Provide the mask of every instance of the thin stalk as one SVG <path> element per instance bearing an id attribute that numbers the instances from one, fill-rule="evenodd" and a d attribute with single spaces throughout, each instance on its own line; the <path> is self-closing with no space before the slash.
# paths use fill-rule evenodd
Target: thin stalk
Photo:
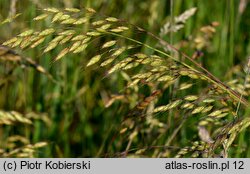
<path id="1" fill-rule="evenodd" d="M 247 83 L 247 78 L 250 72 L 250 56 L 248 59 L 247 70 L 244 83 L 243 89 L 244 91 Z M 241 105 L 241 101 L 243 97 L 243 94 L 241 94 L 240 97 L 240 99 L 237 106 L 236 111 L 236 118 L 239 118 L 238 113 Z"/>
<path id="2" fill-rule="evenodd" d="M 234 51 L 234 46 L 235 48 L 234 44 L 235 36 L 234 38 L 235 33 L 234 35 L 235 31 L 235 24 L 234 9 L 234 0 L 230 0 L 229 9 L 230 16 L 229 25 L 230 36 L 229 39 L 230 37 L 229 42 L 229 66 L 231 67 L 233 65 Z"/>
<path id="3" fill-rule="evenodd" d="M 170 3 L 170 15 L 171 19 L 170 24 L 170 44 L 173 45 L 173 33 L 172 29 L 174 22 L 173 7 L 173 0 L 171 0 Z M 172 51 L 171 54 L 172 56 Z"/>

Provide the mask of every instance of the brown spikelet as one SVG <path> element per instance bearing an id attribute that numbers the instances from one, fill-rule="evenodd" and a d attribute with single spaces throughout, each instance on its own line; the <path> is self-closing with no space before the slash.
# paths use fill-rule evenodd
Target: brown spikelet
<path id="1" fill-rule="evenodd" d="M 155 99 L 156 99 L 156 97 L 162 92 L 159 90 L 154 91 L 149 97 L 147 97 L 141 102 L 136 106 L 136 108 L 141 110 L 146 108 L 150 103 L 151 102 Z"/>

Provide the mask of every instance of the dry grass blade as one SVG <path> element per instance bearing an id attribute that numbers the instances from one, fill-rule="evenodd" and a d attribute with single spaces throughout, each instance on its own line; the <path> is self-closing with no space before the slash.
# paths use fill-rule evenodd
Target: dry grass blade
<path id="1" fill-rule="evenodd" d="M 213 138 L 211 138 L 209 133 L 207 129 L 203 126 L 198 126 L 199 136 L 201 139 L 203 141 L 207 143 L 212 143 L 215 141 L 211 139 Z"/>
<path id="2" fill-rule="evenodd" d="M 173 22 L 174 22 L 171 26 L 170 22 L 168 22 L 162 27 L 160 32 L 160 36 L 163 36 L 171 32 L 172 30 L 172 32 L 176 32 L 182 28 L 184 27 L 184 25 L 189 18 L 194 15 L 197 9 L 198 8 L 191 8 L 187 10 L 183 13 L 177 17 L 176 16 Z"/>

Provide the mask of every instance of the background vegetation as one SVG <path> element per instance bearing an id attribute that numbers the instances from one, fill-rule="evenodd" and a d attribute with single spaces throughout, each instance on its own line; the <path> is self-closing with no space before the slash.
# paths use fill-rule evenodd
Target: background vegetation
<path id="1" fill-rule="evenodd" d="M 0 0 L 0 112 L 0 156 L 5 157 L 166 157 L 250 157 L 249 138 L 249 105 L 247 101 L 250 93 L 249 60 L 250 51 L 249 34 L 250 4 L 248 0 L 223 0 L 219 1 L 191 0 L 150 0 L 140 1 L 110 0 L 94 1 L 64 0 L 60 1 L 36 0 L 8 1 Z M 60 52 L 66 48 L 72 48 L 73 42 L 65 41 L 65 43 L 57 44 L 54 49 L 45 51 L 60 32 L 74 30 L 78 35 L 84 33 L 92 38 L 85 49 L 76 54 L 72 52 Z M 110 18 L 105 21 L 125 31 L 123 33 L 110 31 L 103 36 L 95 36 L 99 25 L 93 23 L 104 19 L 111 16 L 121 20 Z M 75 26 L 71 23 L 52 22 L 58 11 L 71 15 L 77 20 L 87 16 L 85 24 Z M 103 68 L 100 64 L 112 57 L 112 53 L 123 46 L 125 50 L 116 62 Z M 127 68 L 115 66 L 130 56 L 133 58 Z M 46 38 L 39 45 L 35 36 L 44 31 Z M 95 56 L 101 55 L 103 59 L 98 64 L 92 65 L 98 61 Z M 118 71 L 108 75 L 113 67 L 117 67 Z M 49 28 L 56 30 L 56 34 L 45 30 Z M 151 58 L 149 64 L 137 59 L 145 60 Z M 17 40 L 8 40 L 19 35 Z M 48 19 L 40 15 L 49 14 Z M 28 40 L 34 35 L 34 41 Z M 79 8 L 80 12 L 71 8 Z"/>

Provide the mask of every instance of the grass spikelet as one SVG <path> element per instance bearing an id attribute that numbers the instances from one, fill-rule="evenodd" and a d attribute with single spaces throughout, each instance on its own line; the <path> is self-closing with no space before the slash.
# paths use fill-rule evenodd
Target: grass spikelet
<path id="1" fill-rule="evenodd" d="M 126 65 L 128 63 L 133 61 L 135 59 L 132 57 L 128 57 L 126 58 L 117 64 L 120 64 L 123 65 L 121 64 Z"/>
<path id="2" fill-rule="evenodd" d="M 31 42 L 34 42 L 40 39 L 42 37 L 38 36 L 39 34 L 39 32 L 34 32 L 32 36 L 31 37 Z"/>
<path id="3" fill-rule="evenodd" d="M 72 52 L 73 51 L 81 45 L 81 41 L 78 41 L 74 43 L 73 44 L 70 48 L 69 51 Z"/>
<path id="4" fill-rule="evenodd" d="M 120 29 L 124 31 L 129 30 L 129 28 L 124 26 L 119 26 L 118 29 Z"/>
<path id="5" fill-rule="evenodd" d="M 92 22 L 92 25 L 95 26 L 101 25 L 106 22 L 103 20 L 100 20 Z"/>
<path id="6" fill-rule="evenodd" d="M 194 101 L 198 99 L 198 97 L 194 95 L 189 95 L 184 98 L 184 99 L 188 101 Z"/>
<path id="7" fill-rule="evenodd" d="M 23 49 L 27 47 L 31 44 L 31 37 L 25 37 L 22 41 L 21 45 L 20 43 L 20 48 Z"/>
<path id="8" fill-rule="evenodd" d="M 121 26 L 110 30 L 111 32 L 118 33 L 125 31 L 129 29 L 128 27 Z"/>
<path id="9" fill-rule="evenodd" d="M 127 85 L 128 88 L 132 88 L 140 82 L 140 79 L 135 79 Z"/>
<path id="10" fill-rule="evenodd" d="M 175 101 L 171 103 L 170 102 L 169 109 L 172 109 L 176 107 L 182 103 L 182 100 L 177 100 Z"/>
<path id="11" fill-rule="evenodd" d="M 146 108 L 152 101 L 156 99 L 156 97 L 162 92 L 158 90 L 157 90 L 155 91 L 154 91 L 151 95 L 147 97 L 142 101 L 138 104 L 137 104 L 136 108 L 138 109 L 142 109 L 141 110 Z"/>
<path id="12" fill-rule="evenodd" d="M 86 38 L 88 36 L 84 35 L 78 35 L 76 36 L 75 36 L 70 40 L 75 41 L 80 41 Z"/>
<path id="13" fill-rule="evenodd" d="M 39 36 L 46 36 L 55 32 L 55 29 L 51 28 L 47 28 L 49 29 L 45 29 L 45 30 L 40 32 Z"/>
<path id="14" fill-rule="evenodd" d="M 122 47 L 118 49 L 110 56 L 115 57 L 116 57 L 122 54 L 126 49 L 126 47 Z"/>
<path id="15" fill-rule="evenodd" d="M 80 12 L 80 9 L 76 8 L 65 8 L 65 11 L 76 13 Z"/>
<path id="16" fill-rule="evenodd" d="M 92 65 L 96 63 L 101 59 L 101 55 L 97 55 L 92 58 L 90 60 L 87 64 L 86 67 L 87 65 L 87 67 Z"/>
<path id="17" fill-rule="evenodd" d="M 28 119 L 24 117 L 19 113 L 14 111 L 9 112 L 15 117 L 16 121 L 18 121 L 22 123 L 31 124 L 33 124 L 31 123 L 33 122 Z"/>
<path id="18" fill-rule="evenodd" d="M 225 140 L 223 144 L 224 146 L 225 151 L 229 150 L 228 149 L 231 145 L 235 139 L 237 135 L 237 133 L 233 132 L 235 133 L 230 134 L 229 138 Z"/>
<path id="19" fill-rule="evenodd" d="M 82 40 L 82 44 L 84 44 L 90 41 L 91 39 L 91 37 L 86 37 L 86 38 Z"/>
<path id="20" fill-rule="evenodd" d="M 149 64 L 153 62 L 153 59 L 151 58 L 146 58 L 142 60 L 141 63 L 144 64 Z"/>
<path id="21" fill-rule="evenodd" d="M 14 37 L 4 42 L 2 45 L 6 45 L 6 46 L 11 44 L 17 41 L 18 39 L 18 37 Z"/>
<path id="22" fill-rule="evenodd" d="M 130 63 L 129 63 L 121 69 L 126 70 L 139 66 L 138 65 L 140 64 L 137 62 L 132 62 Z"/>
<path id="23" fill-rule="evenodd" d="M 86 23 L 89 19 L 86 17 L 82 17 L 84 18 L 80 18 L 78 19 L 73 23 L 74 25 L 78 25 Z"/>
<path id="24" fill-rule="evenodd" d="M 61 21 L 63 21 L 71 18 L 70 15 L 64 14 L 58 19 Z"/>
<path id="25" fill-rule="evenodd" d="M 14 44 L 10 46 L 13 48 L 19 46 L 23 40 L 23 39 L 19 37 L 20 38 L 16 38 L 18 39 L 13 43 Z"/>
<path id="26" fill-rule="evenodd" d="M 162 106 L 156 107 L 153 111 L 154 113 L 167 111 L 169 109 L 169 105 L 164 105 L 166 106 Z"/>
<path id="27" fill-rule="evenodd" d="M 63 57 L 69 52 L 69 48 L 64 48 L 57 56 L 55 59 L 55 61 L 57 61 Z"/>
<path id="28" fill-rule="evenodd" d="M 117 64 L 113 66 L 107 73 L 108 75 L 120 69 L 126 65 L 122 66 L 121 64 Z"/>
<path id="29" fill-rule="evenodd" d="M 183 70 L 179 71 L 179 74 L 183 76 L 187 76 L 191 73 L 190 72 L 189 70 Z"/>
<path id="30" fill-rule="evenodd" d="M 88 8 L 90 7 L 86 8 L 86 11 L 90 13 L 96 13 L 96 11 L 92 8 Z"/>
<path id="31" fill-rule="evenodd" d="M 19 16 L 22 14 L 20 13 L 19 13 L 14 16 L 9 17 L 5 19 L 5 20 L 0 23 L 2 25 L 8 23 L 10 23 Z"/>
<path id="32" fill-rule="evenodd" d="M 189 18 L 194 15 L 197 9 L 195 8 L 191 8 L 187 10 L 179 16 L 175 17 L 174 22 L 173 20 L 172 25 L 170 21 L 169 21 L 161 28 L 160 35 L 161 36 L 165 35 L 172 31 L 172 32 L 176 32 L 184 27 L 184 25 Z"/>
<path id="33" fill-rule="evenodd" d="M 52 7 L 53 8 L 48 8 L 42 9 L 45 11 L 55 13 L 59 12 L 60 11 L 56 8 Z"/>
<path id="34" fill-rule="evenodd" d="M 45 38 L 46 37 L 43 37 L 39 39 L 29 47 L 34 48 L 36 47 L 40 44 L 44 42 Z"/>
<path id="35" fill-rule="evenodd" d="M 191 8 L 187 10 L 174 20 L 176 20 L 176 21 L 180 22 L 181 20 L 181 22 L 186 23 L 184 22 L 188 19 L 193 15 L 194 15 L 197 10 L 197 8 Z"/>
<path id="36" fill-rule="evenodd" d="M 157 79 L 159 81 L 170 81 L 174 79 L 173 77 L 168 75 L 165 75 Z"/>
<path id="37" fill-rule="evenodd" d="M 222 113 L 216 116 L 214 117 L 218 118 L 222 118 L 228 115 L 230 113 Z"/>
<path id="38" fill-rule="evenodd" d="M 33 29 L 28 29 L 30 30 L 27 30 L 23 32 L 18 35 L 20 37 L 24 37 L 32 35 L 34 31 Z"/>
<path id="39" fill-rule="evenodd" d="M 109 17 L 105 19 L 106 21 L 111 22 L 118 22 L 118 19 L 114 17 Z"/>
<path id="40" fill-rule="evenodd" d="M 47 146 L 49 144 L 46 142 L 39 142 L 33 145 L 34 148 L 39 148 Z"/>
<path id="41" fill-rule="evenodd" d="M 66 35 L 66 36 L 75 34 L 77 32 L 74 30 L 64 30 L 64 31 L 59 33 L 59 35 Z"/>
<path id="42" fill-rule="evenodd" d="M 63 24 L 73 24 L 78 20 L 71 18 L 64 20 L 60 23 Z"/>
<path id="43" fill-rule="evenodd" d="M 217 110 L 213 112 L 208 115 L 208 116 L 213 117 L 215 117 L 222 113 L 222 111 L 221 110 Z"/>
<path id="44" fill-rule="evenodd" d="M 89 44 L 81 44 L 80 46 L 73 51 L 73 53 L 78 53 L 84 51 L 88 45 Z"/>
<path id="45" fill-rule="evenodd" d="M 241 122 L 239 132 L 243 131 L 245 129 L 250 126 L 250 118 L 244 118 Z"/>
<path id="46" fill-rule="evenodd" d="M 181 101 L 183 100 L 177 100 L 164 106 L 160 106 L 155 108 L 153 111 L 154 113 L 168 111 L 166 110 L 172 109 L 176 107 L 183 102 Z"/>
<path id="47" fill-rule="evenodd" d="M 176 158 L 180 158 L 189 152 L 189 148 L 188 147 L 184 147 L 186 148 L 183 148 L 179 151 L 175 157 Z"/>
<path id="48" fill-rule="evenodd" d="M 53 42 L 58 42 L 62 40 L 65 36 L 61 35 L 58 35 L 60 36 L 56 36 L 53 40 L 50 41 Z"/>
<path id="49" fill-rule="evenodd" d="M 195 108 L 192 112 L 191 114 L 195 114 L 199 113 L 203 111 L 205 107 L 204 106 L 200 106 L 200 107 Z"/>
<path id="50" fill-rule="evenodd" d="M 89 36 L 98 36 L 102 34 L 99 32 L 93 31 L 91 32 L 87 32 L 86 35 Z"/>
<path id="51" fill-rule="evenodd" d="M 153 68 L 152 67 L 151 72 L 165 72 L 169 70 L 169 68 L 165 66 L 161 66 Z"/>
<path id="52" fill-rule="evenodd" d="M 37 21 L 42 20 L 48 17 L 48 14 L 42 14 L 36 17 L 32 19 L 35 21 Z"/>
<path id="53" fill-rule="evenodd" d="M 137 79 L 135 78 L 142 79 L 147 78 L 151 76 L 153 74 L 150 72 L 146 72 L 148 73 L 140 73 L 139 75 L 139 73 L 133 76 L 132 79 Z"/>
<path id="54" fill-rule="evenodd" d="M 99 29 L 98 27 L 97 30 L 100 29 L 102 30 L 100 31 L 104 30 L 104 31 L 110 28 L 111 26 L 111 24 L 104 24 L 106 25 L 102 25 Z"/>
<path id="55" fill-rule="evenodd" d="M 182 105 L 181 108 L 184 109 L 190 109 L 194 108 L 195 105 L 191 103 L 186 103 Z"/>
<path id="56" fill-rule="evenodd" d="M 212 110 L 213 106 L 208 106 L 205 108 L 203 108 L 205 109 L 201 112 L 204 113 L 208 112 Z"/>
<path id="57" fill-rule="evenodd" d="M 185 83 L 181 84 L 178 90 L 184 90 L 189 88 L 193 86 L 193 84 L 189 83 Z"/>
<path id="58" fill-rule="evenodd" d="M 26 124 L 32 124 L 32 121 L 27 118 L 26 118 L 21 114 L 15 111 L 11 111 L 9 112 L 1 111 L 0 109 L 0 124 L 12 124 L 16 122 L 18 122 Z"/>
<path id="59" fill-rule="evenodd" d="M 208 98 L 206 99 L 205 99 L 201 102 L 206 103 L 211 103 L 216 101 L 213 99 Z"/>
<path id="60" fill-rule="evenodd" d="M 134 56 L 140 59 L 144 59 L 148 57 L 146 54 L 140 53 L 136 53 Z"/>
<path id="61" fill-rule="evenodd" d="M 44 51 L 44 53 L 45 53 L 52 50 L 53 49 L 58 45 L 58 42 L 50 42 L 49 44 Z"/>
<path id="62" fill-rule="evenodd" d="M 47 74 L 47 72 L 42 66 L 38 65 L 36 66 L 36 70 L 44 74 Z"/>
<path id="63" fill-rule="evenodd" d="M 58 43 L 63 44 L 67 42 L 70 41 L 70 40 L 73 36 L 74 35 L 69 35 L 65 37 Z"/>
<path id="64" fill-rule="evenodd" d="M 102 49 L 107 48 L 114 46 L 117 42 L 116 40 L 111 40 L 113 41 L 109 41 L 103 44 Z"/>
<path id="65" fill-rule="evenodd" d="M 52 23 L 59 21 L 63 15 L 63 12 L 59 12 L 57 13 L 56 13 L 52 19 Z"/>
<path id="66" fill-rule="evenodd" d="M 149 65 L 156 67 L 157 67 L 163 64 L 163 60 L 161 59 L 155 59 L 149 63 L 151 64 Z M 151 58 L 151 60 L 152 60 L 152 59 Z M 144 62 L 145 64 L 145 61 Z"/>
<path id="67" fill-rule="evenodd" d="M 103 62 L 102 62 L 100 66 L 103 67 L 108 65 L 114 61 L 115 59 L 115 57 L 112 57 L 108 59 Z"/>
<path id="68" fill-rule="evenodd" d="M 189 76 L 189 77 L 193 79 L 198 79 L 200 77 L 198 75 L 191 73 L 187 75 Z"/>

